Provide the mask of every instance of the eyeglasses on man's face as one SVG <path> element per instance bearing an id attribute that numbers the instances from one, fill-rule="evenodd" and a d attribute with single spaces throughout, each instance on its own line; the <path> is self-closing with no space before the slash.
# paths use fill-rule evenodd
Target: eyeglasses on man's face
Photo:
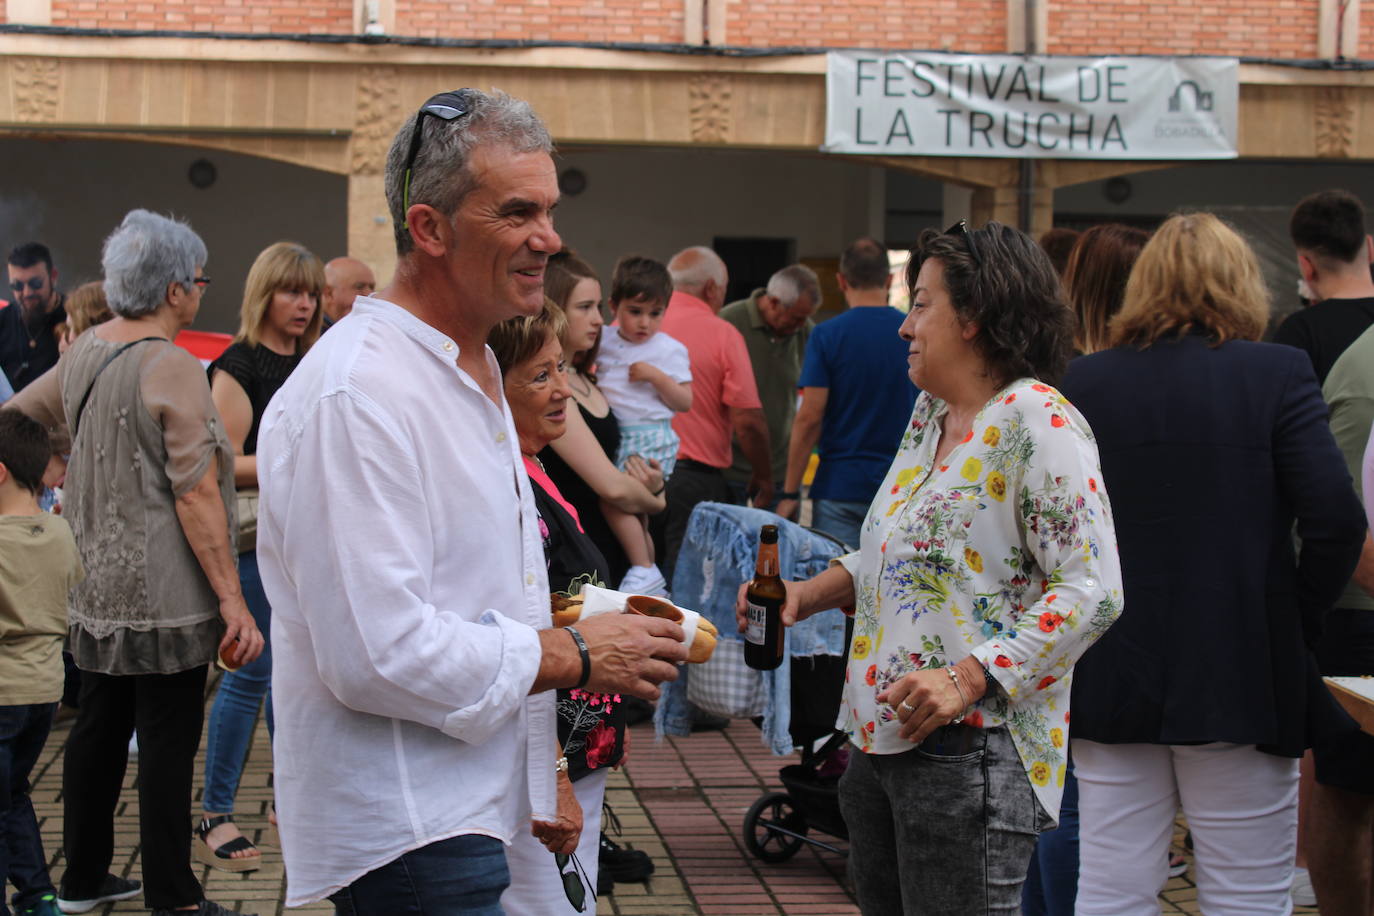
<path id="1" fill-rule="evenodd" d="M 410 187 L 413 167 L 422 142 L 424 121 L 427 116 L 433 116 L 446 121 L 451 121 L 467 115 L 471 109 L 470 89 L 459 89 L 438 94 L 432 97 L 420 108 L 415 120 L 405 165 L 403 181 L 402 212 L 403 226 L 408 228 L 407 214 L 410 202 Z"/>
<path id="2" fill-rule="evenodd" d="M 12 281 L 10 285 L 12 290 L 16 293 L 22 295 L 26 287 L 29 290 L 35 292 L 42 290 L 48 282 L 46 276 L 35 276 L 24 280 L 20 280 Z"/>

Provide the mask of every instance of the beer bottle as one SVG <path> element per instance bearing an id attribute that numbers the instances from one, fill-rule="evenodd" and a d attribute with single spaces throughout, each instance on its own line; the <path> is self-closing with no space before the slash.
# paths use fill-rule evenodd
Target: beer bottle
<path id="1" fill-rule="evenodd" d="M 785 599 L 785 587 L 779 575 L 778 531 L 775 525 L 763 525 L 761 531 L 756 573 L 746 592 L 747 620 L 744 660 L 749 667 L 760 670 L 773 670 L 781 664 L 784 653 L 784 629 L 781 618 L 781 608 Z"/>

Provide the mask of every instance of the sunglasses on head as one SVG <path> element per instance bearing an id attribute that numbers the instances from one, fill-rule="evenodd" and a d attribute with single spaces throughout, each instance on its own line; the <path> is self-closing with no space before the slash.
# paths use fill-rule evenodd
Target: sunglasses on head
<path id="1" fill-rule="evenodd" d="M 455 120 L 468 114 L 471 110 L 470 89 L 460 89 L 441 93 L 432 97 L 420 108 L 415 120 L 404 170 L 402 207 L 403 227 L 408 228 L 408 221 L 405 215 L 408 211 L 410 201 L 409 194 L 412 172 L 422 141 L 424 120 L 427 115 L 433 116 L 445 121 Z"/>
<path id="2" fill-rule="evenodd" d="M 586 910 L 586 892 L 590 882 L 575 853 L 571 855 L 555 853 L 555 861 L 559 871 L 566 899 L 571 906 L 580 913 Z M 566 870 L 570 862 L 574 866 L 572 871 Z"/>
<path id="3" fill-rule="evenodd" d="M 11 282 L 11 289 L 20 294 L 24 291 L 26 284 L 28 289 L 36 292 L 42 289 L 48 281 L 45 277 L 31 277 L 26 280 L 20 280 Z"/>
<path id="4" fill-rule="evenodd" d="M 971 256 L 974 260 L 977 267 L 982 268 L 983 262 L 975 243 L 972 232 L 968 227 L 966 219 L 961 219 L 956 223 L 946 230 L 944 234 L 960 237 L 964 240 Z"/>

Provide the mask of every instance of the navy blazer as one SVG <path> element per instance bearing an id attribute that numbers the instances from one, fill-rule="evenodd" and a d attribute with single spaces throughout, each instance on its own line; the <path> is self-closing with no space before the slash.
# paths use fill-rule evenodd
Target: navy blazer
<path id="1" fill-rule="evenodd" d="M 1106 743 L 1186 744 L 1218 741 L 1252 745 L 1286 756 L 1299 756 L 1317 737 L 1351 725 L 1320 680 L 1312 654 L 1323 616 L 1338 598 L 1356 566 L 1366 526 L 1342 456 L 1328 427 L 1327 411 L 1308 356 L 1297 348 L 1236 340 L 1214 347 L 1205 336 L 1190 334 L 1145 348 L 1118 348 L 1074 359 L 1059 389 L 1087 418 L 1095 434 L 1113 512 L 1124 579 L 1124 611 L 1115 624 L 1076 664 L 1072 700 L 1072 735 Z"/>

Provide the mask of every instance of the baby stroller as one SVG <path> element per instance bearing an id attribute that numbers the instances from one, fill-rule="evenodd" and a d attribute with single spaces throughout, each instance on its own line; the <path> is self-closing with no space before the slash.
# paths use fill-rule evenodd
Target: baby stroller
<path id="1" fill-rule="evenodd" d="M 743 667 L 742 654 L 733 653 L 741 670 L 734 675 L 701 682 L 699 671 L 686 672 L 685 680 L 666 685 L 655 720 L 661 734 L 689 734 L 693 706 L 685 700 L 690 693 L 713 714 L 751 718 L 762 727 L 764 742 L 775 754 L 784 755 L 802 747 L 802 761 L 782 768 L 780 777 L 788 792 L 767 794 L 752 805 L 744 824 L 744 845 L 755 857 L 775 863 L 791 858 L 806 842 L 836 852 L 833 845 L 807 837 L 812 829 L 844 839 L 848 836 L 838 808 L 837 781 L 844 768 L 844 736 L 833 729 L 841 699 L 852 621 L 835 610 L 810 617 L 787 631 L 787 663 L 761 675 Z M 822 532 L 807 529 L 763 510 L 708 502 L 694 508 L 673 576 L 674 599 L 707 615 L 722 632 L 716 653 L 724 660 L 732 655 L 726 639 L 737 640 L 734 607 L 738 584 L 753 577 L 760 525 L 778 525 L 780 572 L 784 579 L 806 579 L 828 568 L 831 559 L 849 551 L 844 544 Z M 754 697 L 753 686 L 758 684 L 759 706 L 745 700 Z M 708 682 L 712 692 L 709 698 L 702 695 Z"/>
<path id="2" fill-rule="evenodd" d="M 847 828 L 840 813 L 837 784 L 848 756 L 844 748 L 847 736 L 838 730 L 816 748 L 805 748 L 800 763 L 782 767 L 779 775 L 787 791 L 767 793 L 755 801 L 744 818 L 743 839 L 746 849 L 760 860 L 771 863 L 783 862 L 795 855 L 805 843 L 839 854 L 844 852 L 827 842 L 808 836 L 812 828 L 844 840 L 848 839 Z"/>

